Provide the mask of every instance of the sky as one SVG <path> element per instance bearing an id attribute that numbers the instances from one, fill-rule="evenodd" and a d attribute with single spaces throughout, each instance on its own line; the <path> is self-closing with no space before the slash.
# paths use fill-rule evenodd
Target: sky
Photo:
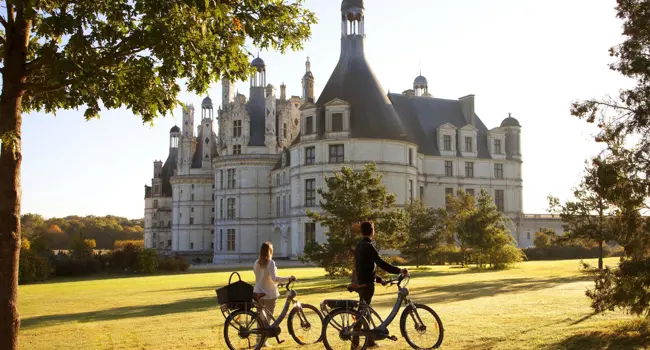
<path id="1" fill-rule="evenodd" d="M 615 0 L 399 0 L 366 0 L 366 56 L 375 74 L 386 91 L 399 92 L 412 87 L 413 79 L 421 72 L 428 80 L 430 93 L 435 97 L 454 99 L 470 94 L 475 94 L 477 114 L 488 128 L 497 127 L 510 112 L 522 125 L 524 212 L 528 214 L 544 214 L 548 207 L 547 197 L 550 193 L 562 199 L 570 198 L 572 188 L 578 183 L 586 159 L 598 153 L 600 147 L 592 141 L 595 128 L 569 114 L 571 102 L 577 99 L 594 98 L 616 93 L 629 82 L 607 67 L 612 60 L 608 53 L 609 48 L 622 42 L 620 20 L 615 17 Z M 84 121 L 83 109 L 57 112 L 56 116 L 42 113 L 24 115 L 23 126 L 22 213 L 38 213 L 48 218 L 72 215 L 115 215 L 140 219 L 144 214 L 144 185 L 151 182 L 154 160 L 165 160 L 168 154 L 169 130 L 182 115 L 179 107 L 172 117 L 158 118 L 153 128 L 125 109 L 102 111 L 100 119 Z M 336 65 L 340 51 L 340 2 L 336 0 L 307 0 L 306 6 L 317 14 L 319 21 L 303 51 L 282 54 L 262 50 L 260 54 L 267 64 L 267 82 L 278 86 L 286 82 L 288 95 L 300 95 L 306 57 L 310 57 L 312 71 L 316 79 L 315 92 L 318 96 Z M 183 92 L 178 98 L 199 108 L 203 97 Z M 221 95 L 220 83 L 213 83 L 208 93 L 217 104 Z M 248 82 L 238 82 L 237 89 L 248 96 Z"/>

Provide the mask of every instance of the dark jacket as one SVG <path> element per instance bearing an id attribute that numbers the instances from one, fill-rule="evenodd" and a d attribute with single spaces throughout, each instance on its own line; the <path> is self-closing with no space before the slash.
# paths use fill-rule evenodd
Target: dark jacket
<path id="1" fill-rule="evenodd" d="M 356 246 L 355 255 L 355 262 L 356 278 L 359 284 L 372 283 L 375 281 L 376 270 L 376 266 L 378 266 L 382 269 L 390 273 L 397 274 L 401 273 L 401 269 L 386 262 L 380 257 L 378 252 L 372 244 L 371 238 L 363 237 Z"/>

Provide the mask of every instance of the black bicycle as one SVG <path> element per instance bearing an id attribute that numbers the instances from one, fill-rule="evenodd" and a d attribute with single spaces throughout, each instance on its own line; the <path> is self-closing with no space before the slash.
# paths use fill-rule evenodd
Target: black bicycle
<path id="1" fill-rule="evenodd" d="M 227 316 L 224 326 L 224 338 L 229 349 L 261 349 L 267 339 L 275 337 L 279 345 L 283 342 L 278 338 L 281 331 L 280 324 L 288 313 L 288 331 L 296 342 L 301 345 L 308 345 L 320 342 L 322 337 L 323 316 L 317 308 L 308 304 L 302 304 L 296 300 L 297 292 L 288 287 L 296 281 L 291 281 L 285 285 L 287 292 L 286 301 L 283 309 L 277 320 L 258 300 L 263 297 L 264 293 L 254 295 L 254 301 L 244 303 Z M 271 325 L 267 326 L 261 317 L 262 313 Z"/>
<path id="2" fill-rule="evenodd" d="M 395 318 L 402 304 L 406 306 L 400 317 L 400 328 L 401 334 L 413 349 L 436 349 L 442 344 L 444 333 L 442 322 L 436 312 L 427 305 L 415 303 L 408 297 L 409 292 L 406 287 L 411 277 L 400 275 L 397 280 L 391 279 L 385 284 L 398 286 L 398 294 L 396 302 L 386 320 L 382 321 L 377 312 L 363 301 L 349 300 L 325 300 L 320 307 L 328 306 L 332 309 L 328 312 L 324 310 L 327 315 L 323 323 L 323 343 L 328 350 L 350 348 L 366 349 L 371 340 L 376 341 L 387 339 L 394 341 L 398 340 L 396 336 L 390 334 L 387 328 Z M 365 285 L 358 285 L 356 291 L 367 286 Z M 374 324 L 378 318 L 379 325 Z"/>

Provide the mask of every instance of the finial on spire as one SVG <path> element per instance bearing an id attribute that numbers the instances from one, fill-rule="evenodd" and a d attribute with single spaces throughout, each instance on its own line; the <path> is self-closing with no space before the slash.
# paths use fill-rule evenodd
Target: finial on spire
<path id="1" fill-rule="evenodd" d="M 308 55 L 307 58 L 305 65 L 306 65 L 306 72 L 310 72 L 310 59 Z"/>
<path id="2" fill-rule="evenodd" d="M 508 116 L 509 117 L 511 117 L 511 113 L 509 111 Z"/>

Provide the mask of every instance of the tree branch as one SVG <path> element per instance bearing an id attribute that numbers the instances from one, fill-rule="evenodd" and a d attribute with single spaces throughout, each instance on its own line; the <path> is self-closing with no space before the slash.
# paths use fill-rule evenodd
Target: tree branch
<path id="1" fill-rule="evenodd" d="M 22 90 L 29 91 L 32 95 L 35 94 L 53 92 L 59 90 L 68 86 L 80 80 L 76 78 L 74 79 L 70 79 L 58 84 L 49 86 L 45 85 L 37 84 L 26 83 L 21 86 Z"/>
<path id="2" fill-rule="evenodd" d="M 6 20 L 3 16 L 0 15 L 0 25 L 1 23 L 6 30 L 8 26 L 8 24 Z"/>

